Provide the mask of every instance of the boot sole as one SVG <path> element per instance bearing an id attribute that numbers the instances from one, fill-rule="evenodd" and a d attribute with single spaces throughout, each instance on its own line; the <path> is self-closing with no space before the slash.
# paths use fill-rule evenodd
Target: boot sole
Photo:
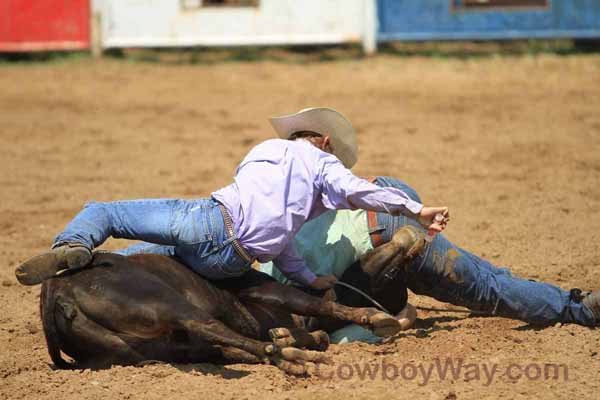
<path id="1" fill-rule="evenodd" d="M 15 271 L 16 278 L 21 284 L 30 286 L 31 285 L 36 285 L 53 276 L 61 269 L 67 268 L 65 267 L 61 267 L 59 258 L 57 254 L 53 252 L 47 252 L 33 257 L 21 264 Z"/>

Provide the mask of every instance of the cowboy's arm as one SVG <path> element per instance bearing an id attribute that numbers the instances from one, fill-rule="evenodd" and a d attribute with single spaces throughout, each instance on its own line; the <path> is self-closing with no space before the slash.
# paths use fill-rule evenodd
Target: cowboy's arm
<path id="1" fill-rule="evenodd" d="M 304 259 L 297 254 L 293 241 L 290 241 L 283 251 L 273 260 L 273 264 L 289 279 L 306 286 L 310 286 L 314 282 L 317 277 L 309 268 Z"/>
<path id="2" fill-rule="evenodd" d="M 353 175 L 351 171 L 343 166 L 334 156 L 325 158 L 321 171 L 323 200 L 324 206 L 330 209 L 362 209 L 393 214 L 404 214 L 413 218 L 421 212 L 423 205 L 410 199 L 408 195 L 399 189 L 390 187 L 381 187 Z"/>
<path id="3" fill-rule="evenodd" d="M 305 286 L 309 286 L 320 290 L 330 288 L 337 279 L 333 275 L 321 276 L 316 276 L 309 268 L 304 259 L 297 254 L 295 247 L 292 240 L 280 255 L 273 260 L 273 264 L 289 279 L 299 283 Z"/>

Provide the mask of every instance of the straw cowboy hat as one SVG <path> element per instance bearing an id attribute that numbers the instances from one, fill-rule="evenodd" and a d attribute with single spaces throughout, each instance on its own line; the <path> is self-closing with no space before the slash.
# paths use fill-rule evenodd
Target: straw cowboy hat
<path id="1" fill-rule="evenodd" d="M 350 168 L 357 162 L 357 152 L 356 133 L 351 123 L 340 113 L 330 108 L 306 108 L 294 114 L 270 118 L 270 122 L 280 137 L 287 140 L 293 133 L 303 131 L 311 131 L 325 136 L 329 136 L 333 149 L 333 154 L 342 162 L 345 167 Z"/>

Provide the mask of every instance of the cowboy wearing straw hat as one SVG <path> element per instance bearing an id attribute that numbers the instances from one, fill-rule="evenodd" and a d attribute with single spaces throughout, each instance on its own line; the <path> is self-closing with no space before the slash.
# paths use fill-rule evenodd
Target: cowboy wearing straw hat
<path id="1" fill-rule="evenodd" d="M 16 276 L 23 285 L 37 284 L 65 269 L 85 267 L 91 261 L 93 249 L 100 245 L 110 236 L 146 242 L 133 247 L 138 252 L 154 252 L 176 257 L 196 272 L 209 279 L 221 279 L 243 275 L 255 260 L 266 262 L 272 260 L 277 268 L 290 279 L 317 289 L 331 287 L 335 276 L 315 276 L 296 252 L 292 239 L 306 221 L 314 218 L 328 209 L 362 209 L 406 215 L 415 219 L 427 228 L 437 231 L 443 230 L 448 219 L 434 223 L 434 216 L 439 213 L 448 216 L 447 207 L 423 207 L 399 189 L 379 187 L 353 175 L 350 169 L 357 161 L 356 134 L 350 122 L 341 113 L 329 108 L 310 108 L 291 115 L 272 118 L 271 122 L 281 139 L 267 140 L 252 149 L 238 167 L 233 183 L 213 193 L 210 198 L 194 200 L 169 199 L 124 201 L 103 203 L 89 202 L 57 237 L 51 250 L 29 259 L 16 268 Z"/>

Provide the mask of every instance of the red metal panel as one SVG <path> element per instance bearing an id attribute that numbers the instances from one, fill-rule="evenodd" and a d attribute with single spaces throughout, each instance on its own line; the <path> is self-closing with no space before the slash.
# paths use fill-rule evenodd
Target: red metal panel
<path id="1" fill-rule="evenodd" d="M 68 50 L 83 49 L 88 49 L 90 45 L 90 0 L 0 0 L 0 51 Z"/>

